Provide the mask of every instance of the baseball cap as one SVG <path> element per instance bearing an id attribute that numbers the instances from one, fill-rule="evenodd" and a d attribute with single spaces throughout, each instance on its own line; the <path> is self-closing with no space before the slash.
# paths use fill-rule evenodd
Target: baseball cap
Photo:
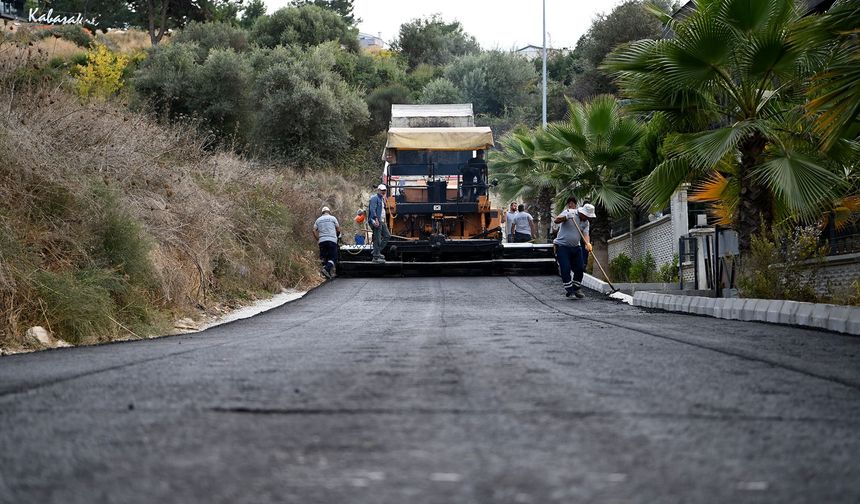
<path id="1" fill-rule="evenodd" d="M 387 188 L 385 184 L 379 184 L 377 188 L 379 190 L 387 190 Z"/>
<path id="2" fill-rule="evenodd" d="M 327 212 L 331 212 L 330 208 L 326 206 L 324 206 L 321 208 L 321 212 L 323 213 Z"/>

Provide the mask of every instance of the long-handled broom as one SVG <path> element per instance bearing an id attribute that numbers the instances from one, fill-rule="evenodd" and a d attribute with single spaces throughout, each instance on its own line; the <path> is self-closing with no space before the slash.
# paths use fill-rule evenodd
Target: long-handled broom
<path id="1" fill-rule="evenodd" d="M 603 275 L 611 289 L 611 292 L 607 293 L 608 296 L 620 290 L 613 285 L 610 280 L 608 275 L 597 258 L 596 259 L 596 255 L 592 254 L 595 263 L 603 274 Z M 583 244 L 583 249 L 585 242 L 585 237 L 579 225 L 574 222 L 574 226 L 580 234 Z"/>

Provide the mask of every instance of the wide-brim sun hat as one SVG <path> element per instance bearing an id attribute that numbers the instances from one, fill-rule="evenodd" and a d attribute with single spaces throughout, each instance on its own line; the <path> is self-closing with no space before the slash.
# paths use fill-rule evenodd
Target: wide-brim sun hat
<path id="1" fill-rule="evenodd" d="M 586 216 L 586 217 L 591 219 L 596 218 L 595 208 L 594 205 L 588 203 L 583 205 L 583 206 L 579 208 L 579 212 Z"/>

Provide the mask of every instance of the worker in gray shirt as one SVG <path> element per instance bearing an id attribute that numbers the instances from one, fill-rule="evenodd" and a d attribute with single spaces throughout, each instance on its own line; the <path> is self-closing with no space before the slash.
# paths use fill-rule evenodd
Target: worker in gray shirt
<path id="1" fill-rule="evenodd" d="M 536 225 L 532 216 L 532 215 L 525 211 L 525 206 L 521 203 L 518 207 L 518 211 L 512 220 L 511 231 L 514 237 L 514 242 L 519 243 L 530 242 L 536 234 Z"/>
<path id="2" fill-rule="evenodd" d="M 315 222 L 313 226 L 313 235 L 318 239 L 319 247 L 320 259 L 323 265 L 322 274 L 327 278 L 332 278 L 332 273 L 338 260 L 338 238 L 342 232 L 338 221 L 332 214 L 328 206 L 323 206 L 321 210 L 322 214 Z"/>
<path id="3" fill-rule="evenodd" d="M 505 224 L 505 232 L 506 240 L 509 244 L 513 242 L 513 235 L 511 231 L 513 220 L 516 215 L 517 211 L 517 206 L 516 202 L 511 202 L 509 210 L 501 215 L 501 223 Z"/>
<path id="4" fill-rule="evenodd" d="M 590 204 L 586 204 L 577 209 L 577 199 L 572 196 L 567 199 L 566 208 L 553 221 L 560 226 L 557 236 L 553 242 L 560 274 L 565 291 L 565 297 L 574 296 L 582 299 L 584 295 L 581 291 L 581 283 L 584 276 L 585 260 L 586 254 L 592 250 L 589 233 L 590 229 L 589 219 L 596 218 L 594 206 Z"/>

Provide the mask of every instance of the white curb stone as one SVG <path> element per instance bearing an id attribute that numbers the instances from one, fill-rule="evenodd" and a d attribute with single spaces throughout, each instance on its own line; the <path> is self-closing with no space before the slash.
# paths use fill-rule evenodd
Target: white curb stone
<path id="1" fill-rule="evenodd" d="M 678 297 L 682 297 L 681 308 L 682 311 L 687 313 L 691 313 L 692 312 L 691 307 L 693 299 L 693 297 L 691 296 L 680 296 Z"/>
<path id="2" fill-rule="evenodd" d="M 780 313 L 781 309 L 785 301 L 779 300 L 771 300 L 767 306 L 767 310 L 766 321 L 772 323 L 779 323 Z"/>
<path id="3" fill-rule="evenodd" d="M 793 301 L 789 301 L 787 300 L 783 302 L 782 307 L 780 311 L 779 323 L 784 324 L 798 324 L 796 316 L 800 303 Z"/>
<path id="4" fill-rule="evenodd" d="M 812 314 L 814 307 L 812 304 L 804 303 L 798 303 L 797 311 L 795 312 L 794 323 L 798 325 L 809 326 L 813 325 Z"/>
<path id="5" fill-rule="evenodd" d="M 843 333 L 848 331 L 848 322 L 852 313 L 852 307 L 846 306 L 832 306 L 827 323 L 827 329 Z M 860 313 L 856 314 L 860 316 Z"/>
<path id="6" fill-rule="evenodd" d="M 812 303 L 782 300 L 723 298 L 717 299 L 699 296 L 675 295 L 640 291 L 635 293 L 629 303 L 636 306 L 709 316 L 725 319 L 765 322 L 812 327 L 856 335 L 860 335 L 860 307 Z"/>
<path id="7" fill-rule="evenodd" d="M 851 309 L 847 319 L 846 330 L 849 334 L 860 335 L 860 307 L 851 307 Z"/>
<path id="8" fill-rule="evenodd" d="M 752 316 L 747 320 L 767 321 L 768 309 L 772 301 L 770 300 L 758 299 L 754 301 L 753 306 L 750 315 Z"/>
<path id="9" fill-rule="evenodd" d="M 828 320 L 830 312 L 833 305 L 823 304 L 814 304 L 812 314 L 812 325 L 815 327 L 822 328 L 826 329 L 828 325 Z"/>

